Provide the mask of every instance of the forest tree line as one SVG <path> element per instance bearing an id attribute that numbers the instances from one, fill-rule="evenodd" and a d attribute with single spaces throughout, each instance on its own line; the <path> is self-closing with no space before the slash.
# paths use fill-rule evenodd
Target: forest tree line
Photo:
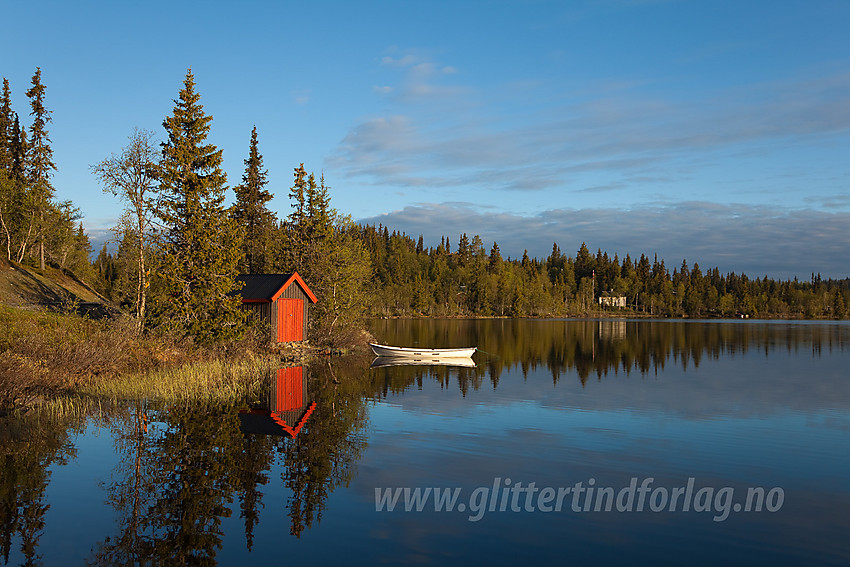
<path id="1" fill-rule="evenodd" d="M 55 168 L 48 130 L 52 115 L 45 105 L 45 88 L 37 68 L 29 91 L 31 125 L 25 129 L 11 106 L 11 91 L 5 78 L 0 106 L 0 230 L 4 254 L 9 260 L 43 269 L 47 264 L 76 273 L 134 316 L 140 329 L 165 329 L 207 345 L 241 337 L 246 329 L 235 277 L 240 273 L 299 273 L 320 300 L 312 309 L 310 337 L 323 344 L 354 342 L 366 316 L 462 316 L 549 317 L 599 315 L 609 311 L 660 317 L 744 317 L 845 318 L 850 297 L 850 280 L 825 280 L 813 273 L 810 281 L 782 281 L 702 268 L 685 260 L 671 270 L 661 258 L 613 256 L 582 243 L 574 256 L 563 253 L 556 242 L 548 258 L 504 258 L 496 241 L 487 247 L 479 236 L 460 235 L 454 248 L 446 235 L 436 247 L 385 226 L 358 225 L 331 206 L 330 188 L 322 174 L 309 173 L 303 163 L 294 169 L 288 214 L 279 216 L 267 207 L 272 199 L 256 126 L 251 130 L 241 183 L 233 186 L 234 204 L 224 205 L 229 187 L 222 166 L 222 151 L 207 141 L 213 118 L 204 112 L 191 70 L 187 72 L 171 114 L 163 119 L 163 142 L 153 130 L 135 129 L 124 147 L 90 168 L 105 190 L 119 198 L 124 205 L 111 250 L 106 244 L 92 263 L 90 243 L 78 221 L 81 213 L 70 203 L 55 200 L 52 179 Z M 625 298 L 625 309 L 600 305 L 603 297 Z"/>
<path id="2" fill-rule="evenodd" d="M 845 318 L 850 297 L 850 280 L 825 280 L 818 274 L 812 274 L 810 281 L 787 280 L 780 281 L 765 277 L 752 279 L 745 274 L 723 273 L 716 267 L 704 271 L 697 262 L 690 266 L 686 259 L 671 270 L 663 260 L 643 254 L 635 260 L 628 253 L 622 260 L 598 249 L 594 255 L 584 242 L 573 256 L 566 255 L 555 242 L 551 254 L 545 259 L 530 258 L 526 251 L 520 259 L 503 258 L 496 241 L 487 252 L 480 237 L 461 234 L 453 252 L 449 237 L 444 236 L 437 247 L 425 247 L 421 236 L 417 239 L 381 226 L 361 226 L 359 231 L 370 253 L 375 272 L 375 295 L 370 314 L 376 316 L 414 315 L 457 316 L 465 315 L 555 317 L 626 313 L 660 317 Z M 601 297 L 625 297 L 626 308 L 600 305 Z"/>
<path id="3" fill-rule="evenodd" d="M 12 93 L 9 80 L 4 77 L 0 102 L 0 254 L 9 261 L 37 266 L 43 270 L 48 263 L 71 271 L 87 279 L 92 276 L 90 261 L 91 245 L 79 221 L 81 213 L 70 201 L 56 201 L 52 177 L 56 168 L 53 158 L 49 128 L 52 121 L 51 112 L 46 105 L 46 88 L 42 81 L 40 67 L 32 75 L 30 88 L 25 93 L 29 101 L 29 112 L 24 113 L 23 119 L 12 107 Z M 31 121 L 28 127 L 23 123 L 28 115 Z"/>

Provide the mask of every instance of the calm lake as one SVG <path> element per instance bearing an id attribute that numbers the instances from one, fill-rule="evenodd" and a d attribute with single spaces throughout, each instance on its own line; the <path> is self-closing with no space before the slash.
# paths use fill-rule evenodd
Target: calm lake
<path id="1" fill-rule="evenodd" d="M 99 409 L 86 418 L 5 419 L 0 423 L 2 564 L 85 565 L 236 565 L 265 560 L 295 564 L 461 564 L 844 565 L 850 560 L 850 324 L 830 322 L 493 320 L 384 320 L 371 322 L 371 331 L 380 343 L 426 347 L 479 346 L 472 366 L 383 365 L 370 356 L 341 358 L 274 372 L 265 391 L 229 407 L 161 407 L 149 402 Z"/>

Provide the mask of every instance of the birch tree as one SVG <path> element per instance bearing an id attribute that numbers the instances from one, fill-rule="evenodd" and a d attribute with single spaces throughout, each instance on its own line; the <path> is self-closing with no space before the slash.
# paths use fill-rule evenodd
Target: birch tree
<path id="1" fill-rule="evenodd" d="M 91 168 L 93 172 L 103 186 L 104 191 L 119 197 L 126 205 L 122 220 L 118 229 L 133 240 L 137 249 L 136 266 L 136 292 L 133 309 L 140 331 L 143 327 L 146 308 L 147 289 L 149 285 L 146 258 L 152 231 L 152 224 L 157 202 L 157 185 L 159 177 L 159 154 L 153 132 L 136 128 L 129 138 L 129 142 L 119 153 L 115 153 Z"/>

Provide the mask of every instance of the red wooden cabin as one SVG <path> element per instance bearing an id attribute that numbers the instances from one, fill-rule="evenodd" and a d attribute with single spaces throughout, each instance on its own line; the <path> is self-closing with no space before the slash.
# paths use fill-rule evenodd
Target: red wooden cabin
<path id="1" fill-rule="evenodd" d="M 240 275 L 236 279 L 244 284 L 243 288 L 238 292 L 241 296 L 243 308 L 250 310 L 251 316 L 258 317 L 268 322 L 273 343 L 303 341 L 308 321 L 308 308 L 311 303 L 316 303 L 317 299 L 297 273 L 279 274 Z"/>

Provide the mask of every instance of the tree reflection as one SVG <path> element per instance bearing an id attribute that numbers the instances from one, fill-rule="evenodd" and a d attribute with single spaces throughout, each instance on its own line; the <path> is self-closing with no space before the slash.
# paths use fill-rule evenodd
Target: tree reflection
<path id="1" fill-rule="evenodd" d="M 208 412 L 206 408 L 173 406 L 165 414 L 165 433 L 154 441 L 154 470 L 157 488 L 155 499 L 141 522 L 149 535 L 141 541 L 139 547 L 159 564 L 199 565 L 214 564 L 214 558 L 222 543 L 221 519 L 231 515 L 230 504 L 234 493 L 233 474 L 239 462 L 242 438 L 235 413 L 216 408 Z"/>
<path id="2" fill-rule="evenodd" d="M 232 514 L 229 505 L 236 490 L 236 470 L 242 451 L 242 438 L 235 413 L 227 408 L 175 405 L 156 412 L 137 407 L 111 421 L 121 431 L 116 437 L 116 450 L 122 457 L 107 488 L 108 499 L 120 516 L 118 535 L 105 539 L 96 550 L 89 563 L 100 565 L 126 564 L 214 565 L 217 551 L 221 548 L 223 536 L 221 521 Z"/>
<path id="3" fill-rule="evenodd" d="M 4 564 L 8 564 L 14 538 L 20 538 L 20 549 L 24 559 L 23 565 L 39 565 L 43 563 L 38 550 L 39 541 L 45 527 L 45 514 L 50 507 L 45 498 L 50 476 L 49 466 L 56 464 L 65 464 L 77 454 L 69 441 L 70 433 L 81 425 L 79 420 L 71 418 L 40 419 L 33 417 L 18 418 L 10 416 L 0 418 L 0 487 L 0 525 L 2 529 L 2 549 Z"/>
<path id="4" fill-rule="evenodd" d="M 600 380 L 610 373 L 652 374 L 670 364 L 692 369 L 707 359 L 738 356 L 752 351 L 767 356 L 781 350 L 814 357 L 850 345 L 850 327 L 838 325 L 794 325 L 746 323 L 677 324 L 636 321 L 394 321 L 377 323 L 376 335 L 392 343 L 446 346 L 478 345 L 483 352 L 475 355 L 477 367 L 405 366 L 370 369 L 371 356 L 326 359 L 304 368 L 301 383 L 294 368 L 274 375 L 291 377 L 287 389 L 272 381 L 263 393 L 227 406 L 159 406 L 141 402 L 105 411 L 101 418 L 112 430 L 118 463 L 102 485 L 116 514 L 115 530 L 95 547 L 87 562 L 93 565 L 214 565 L 225 540 L 223 522 L 238 510 L 248 551 L 270 510 L 275 518 L 283 508 L 289 519 L 289 534 L 298 537 L 321 522 L 332 492 L 351 483 L 366 444 L 367 402 L 435 379 L 443 388 L 458 388 L 462 393 L 481 388 L 498 388 L 500 377 L 518 369 L 527 374 L 545 368 L 556 385 L 561 379 Z M 17 545 L 26 566 L 44 563 L 38 546 L 45 529 L 50 467 L 75 457 L 69 434 L 85 425 L 84 419 L 3 419 L 0 423 L 0 515 L 3 559 L 7 564 Z M 270 434 L 246 430 L 239 409 L 263 410 L 278 432 Z M 285 495 L 269 497 L 271 484 Z"/>
<path id="5" fill-rule="evenodd" d="M 524 376 L 541 365 L 549 369 L 555 384 L 565 375 L 576 376 L 584 385 L 593 374 L 599 379 L 611 373 L 657 373 L 672 361 L 687 370 L 688 366 L 698 367 L 705 357 L 713 359 L 744 354 L 753 349 L 768 353 L 781 349 L 788 351 L 811 348 L 812 356 L 817 356 L 821 349 L 845 348 L 850 342 L 850 327 L 838 325 L 720 322 L 671 322 L 667 321 L 502 319 L 468 320 L 399 319 L 374 321 L 372 331 L 379 341 L 406 346 L 419 345 L 423 347 L 462 347 L 476 345 L 480 351 L 475 357 L 477 368 L 415 367 L 376 371 L 386 379 L 384 391 L 401 391 L 422 376 L 431 376 L 445 383 L 450 375 L 457 376 L 462 393 L 477 388 L 485 378 L 496 388 L 503 371 L 519 367 Z"/>
<path id="6" fill-rule="evenodd" d="M 105 487 L 109 502 L 119 514 L 118 533 L 101 541 L 88 562 L 95 565 L 134 564 L 214 565 L 223 541 L 222 519 L 230 517 L 237 498 L 248 551 L 253 548 L 254 532 L 262 518 L 264 487 L 270 482 L 272 469 L 281 468 L 280 480 L 289 493 L 285 506 L 291 522 L 290 533 L 297 536 L 320 520 L 330 492 L 352 480 L 365 440 L 362 431 L 367 420 L 364 400 L 368 383 L 368 358 L 355 363 L 340 360 L 318 364 L 308 370 L 304 371 L 303 393 L 311 402 L 303 407 L 288 399 L 286 408 L 273 406 L 275 396 L 283 395 L 273 375 L 268 394 L 248 403 L 224 407 L 172 406 L 165 408 L 134 407 L 109 417 L 120 462 Z M 257 433 L 237 410 L 249 404 L 255 413 L 264 409 L 267 418 L 278 423 L 278 434 Z"/>
<path id="7" fill-rule="evenodd" d="M 149 561 L 149 554 L 145 553 L 140 542 L 141 522 L 156 491 L 152 438 L 150 431 L 149 416 L 152 412 L 143 404 L 137 404 L 125 411 L 110 411 L 103 415 L 103 419 L 113 431 L 116 453 L 122 456 L 113 475 L 113 480 L 106 485 L 108 502 L 119 512 L 117 519 L 119 534 L 113 538 L 107 538 L 96 551 L 92 564 L 106 564 L 139 565 Z"/>
<path id="8" fill-rule="evenodd" d="M 297 537 L 307 528 L 320 521 L 328 496 L 340 485 L 347 486 L 355 474 L 355 468 L 365 444 L 364 428 L 367 420 L 363 387 L 369 385 L 365 381 L 368 359 L 362 359 L 357 362 L 333 360 L 311 366 L 310 386 L 314 396 L 315 410 L 299 434 L 283 446 L 284 469 L 280 477 L 291 493 L 287 503 L 288 513 L 291 523 L 290 533 Z"/>
<path id="9" fill-rule="evenodd" d="M 263 506 L 262 500 L 263 494 L 260 487 L 268 484 L 269 480 L 268 472 L 271 468 L 274 460 L 276 440 L 272 437 L 263 435 L 244 435 L 243 440 L 243 445 L 241 457 L 241 466 L 237 468 L 235 484 L 240 504 L 240 517 L 244 522 L 244 528 L 247 551 L 251 551 L 253 547 L 254 529 L 260 519 L 260 511 Z"/>

